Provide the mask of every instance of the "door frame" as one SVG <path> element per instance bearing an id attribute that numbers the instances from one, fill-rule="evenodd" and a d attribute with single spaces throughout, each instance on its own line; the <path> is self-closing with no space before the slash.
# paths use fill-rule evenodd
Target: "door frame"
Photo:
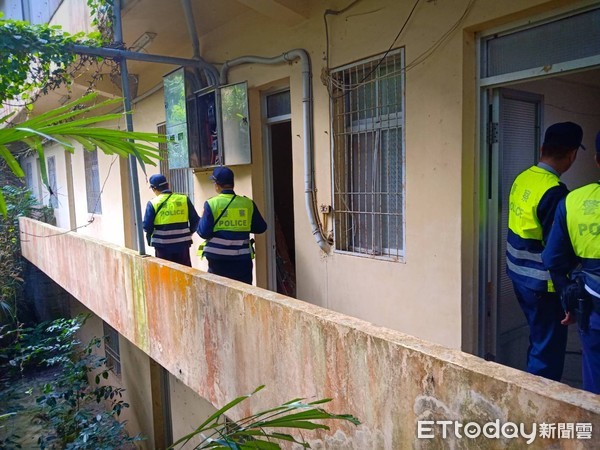
<path id="1" fill-rule="evenodd" d="M 277 292 L 277 273 L 275 228 L 274 193 L 272 171 L 273 167 L 272 154 L 272 139 L 271 126 L 278 124 L 292 121 L 292 113 L 271 118 L 267 117 L 267 97 L 276 94 L 287 91 L 291 94 L 289 85 L 261 92 L 262 130 L 263 138 L 263 161 L 265 209 L 265 219 L 270 225 L 266 231 L 267 255 L 267 289 L 272 291 Z M 290 205 L 293 209 L 293 198 Z"/>
<path id="2" fill-rule="evenodd" d="M 493 129 L 489 124 L 493 114 L 492 99 L 494 91 L 502 87 L 507 87 L 527 81 L 552 77 L 562 74 L 595 68 L 600 68 L 600 55 L 568 61 L 541 68 L 535 68 L 488 77 L 482 76 L 482 67 L 486 61 L 484 42 L 491 36 L 525 30 L 583 12 L 598 9 L 598 4 L 574 9 L 571 5 L 538 15 L 524 18 L 520 21 L 483 31 L 476 35 L 476 62 L 477 88 L 476 101 L 479 106 L 476 125 L 478 132 L 476 145 L 479 150 L 479 169 L 478 230 L 479 234 L 478 247 L 478 306 L 477 354 L 486 359 L 492 359 L 496 356 L 497 344 L 497 279 L 498 257 L 502 257 L 494 244 L 499 243 L 498 232 L 499 211 L 491 195 L 491 186 L 499 186 L 499 160 L 494 161 L 494 155 L 498 155 L 498 149 L 493 148 L 494 134 L 501 128 L 498 120 L 498 130 Z M 494 230 L 490 221 L 496 224 Z"/>

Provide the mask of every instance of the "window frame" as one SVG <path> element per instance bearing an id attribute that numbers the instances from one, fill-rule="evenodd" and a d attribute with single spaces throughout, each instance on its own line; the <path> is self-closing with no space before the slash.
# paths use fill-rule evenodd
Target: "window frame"
<path id="1" fill-rule="evenodd" d="M 162 159 L 159 163 L 159 169 L 161 174 L 165 175 L 169 184 L 171 190 L 176 193 L 185 194 L 193 204 L 194 201 L 194 190 L 193 169 L 189 168 L 182 168 L 172 169 L 169 167 L 168 154 L 168 147 L 167 143 L 159 143 L 158 146 Z M 157 134 L 167 134 L 166 122 L 157 123 Z"/>
<path id="2" fill-rule="evenodd" d="M 120 377 L 122 372 L 122 367 L 120 355 L 120 335 L 117 330 L 112 327 L 107 323 L 103 321 L 104 347 L 106 362 L 106 367 L 110 369 L 116 376 Z"/>
<path id="3" fill-rule="evenodd" d="M 404 48 L 400 48 L 354 62 L 332 70 L 330 78 L 330 98 L 332 178 L 332 187 L 334 210 L 334 252 L 389 261 L 404 262 L 406 247 L 406 226 L 405 221 L 406 199 L 405 179 L 406 175 L 405 118 L 405 65 Z M 362 150 L 364 160 L 369 163 L 364 172 L 363 184 L 354 180 L 362 175 L 348 168 L 348 161 L 352 164 L 356 154 L 356 164 L 363 162 L 360 156 Z M 336 80 L 346 83 L 344 77 L 360 79 L 358 88 L 352 88 L 347 95 L 341 93 L 341 89 L 336 87 Z M 341 209 L 344 199 L 363 195 L 365 205 L 371 204 L 371 211 L 362 211 L 360 206 L 351 205 Z M 359 105 L 359 96 L 370 93 L 372 104 L 362 110 L 349 107 L 348 99 L 352 97 Z M 384 136 L 392 132 L 401 134 L 396 137 L 396 145 L 400 146 L 399 153 L 384 149 Z M 396 164 L 392 169 L 398 172 L 396 176 L 388 174 L 384 158 L 396 157 Z M 390 87 L 384 81 L 395 78 L 393 96 L 383 97 Z M 387 191 L 367 192 L 369 183 L 374 185 L 378 182 L 381 189 L 385 184 Z M 391 74 L 384 69 L 399 66 L 400 73 L 396 79 L 397 68 Z M 375 161 L 365 159 L 369 151 L 377 154 Z M 389 208 L 395 197 L 397 206 L 391 214 Z M 397 96 L 393 107 L 386 99 Z M 354 222 L 358 222 L 359 230 L 353 235 Z M 365 216 L 366 224 L 361 224 L 359 216 Z M 396 190 L 389 190 L 390 184 L 396 185 Z M 396 244 L 392 243 L 392 233 L 394 233 Z M 372 174 L 370 181 L 367 174 L 370 170 Z M 363 192 L 356 188 L 363 186 Z M 341 163 L 345 165 L 341 168 L 337 166 Z M 387 226 L 383 223 L 387 216 Z M 372 139 L 373 145 L 366 142 Z M 376 78 L 370 77 L 375 72 Z"/>

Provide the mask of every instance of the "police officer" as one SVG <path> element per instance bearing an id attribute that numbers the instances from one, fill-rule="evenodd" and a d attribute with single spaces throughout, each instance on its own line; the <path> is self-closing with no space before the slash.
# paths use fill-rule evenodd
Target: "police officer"
<path id="1" fill-rule="evenodd" d="M 600 182 L 596 182 L 577 189 L 572 192 L 558 205 L 553 226 L 545 249 L 542 254 L 543 261 L 548 268 L 557 291 L 562 293 L 561 301 L 571 320 L 572 315 L 576 316 L 582 349 L 583 389 L 600 395 Z M 596 147 L 595 162 L 600 168 L 600 131 L 596 138 Z M 581 263 L 581 270 L 575 273 L 571 272 Z"/>
<path id="2" fill-rule="evenodd" d="M 567 187 L 558 178 L 570 168 L 576 158 L 577 151 L 581 145 L 583 132 L 580 126 L 571 122 L 552 124 L 545 133 L 538 164 L 527 169 L 517 176 L 512 186 L 509 196 L 509 212 L 507 242 L 507 273 L 512 282 L 517 299 L 526 317 L 530 331 L 530 344 L 528 349 L 527 372 L 559 381 L 562 376 L 567 337 L 567 327 L 561 324 L 564 314 L 549 274 L 542 261 L 541 254 L 549 234 L 557 205 L 568 193 Z"/>
<path id="3" fill-rule="evenodd" d="M 192 235 L 198 224 L 199 217 L 192 203 L 186 195 L 174 193 L 169 189 L 169 185 L 165 176 L 161 174 L 155 174 L 150 177 L 149 184 L 156 197 L 148 202 L 143 221 L 143 227 L 145 231 L 148 244 L 155 248 L 156 257 L 179 263 L 191 267 L 191 261 L 189 249 L 192 243 Z"/>
<path id="4" fill-rule="evenodd" d="M 253 233 L 258 234 L 266 231 L 267 225 L 254 202 L 247 197 L 235 195 L 234 189 L 234 173 L 227 166 L 221 166 L 214 169 L 211 179 L 215 184 L 215 189 L 218 195 L 205 202 L 197 233 L 206 240 L 200 253 L 208 259 L 209 272 L 247 283 L 252 285 L 253 255 L 253 249 L 249 234 Z"/>

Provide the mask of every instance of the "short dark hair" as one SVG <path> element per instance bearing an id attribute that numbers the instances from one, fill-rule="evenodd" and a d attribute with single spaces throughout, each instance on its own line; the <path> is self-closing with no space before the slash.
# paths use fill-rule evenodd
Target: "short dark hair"
<path id="1" fill-rule="evenodd" d="M 544 136 L 544 141 L 542 145 L 542 155 L 555 159 L 561 159 L 567 156 L 573 150 L 581 148 L 586 149 L 582 145 L 583 130 L 578 124 L 571 122 L 556 123 L 548 127 Z"/>
<path id="2" fill-rule="evenodd" d="M 553 159 L 559 160 L 567 157 L 569 153 L 577 149 L 578 148 L 569 147 L 562 145 L 542 145 L 542 152 L 543 156 Z"/>

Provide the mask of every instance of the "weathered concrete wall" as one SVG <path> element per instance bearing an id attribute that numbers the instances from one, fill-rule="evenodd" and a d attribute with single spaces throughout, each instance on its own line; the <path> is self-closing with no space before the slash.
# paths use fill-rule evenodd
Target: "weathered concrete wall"
<path id="1" fill-rule="evenodd" d="M 268 388 L 229 416 L 234 419 L 296 397 L 333 398 L 328 410 L 356 415 L 363 423 L 357 427 L 343 423 L 332 423 L 331 432 L 315 435 L 315 444 L 319 441 L 328 449 L 481 448 L 522 448 L 526 445 L 523 439 L 456 438 L 453 431 L 443 440 L 440 427 L 435 428 L 433 439 L 417 439 L 417 420 L 456 420 L 464 424 L 474 421 L 484 424 L 492 421 L 523 423 L 528 432 L 534 424 L 588 423 L 595 432 L 600 425 L 600 400 L 597 396 L 492 363 L 458 351 L 434 344 L 300 301 L 152 257 L 141 257 L 132 251 L 73 233 L 61 234 L 59 229 L 28 219 L 21 219 L 21 230 L 29 236 L 21 243 L 24 256 L 194 391 L 218 406 L 263 384 Z M 528 448 L 590 448 L 588 440 L 566 439 L 543 439 L 538 436 Z"/>

